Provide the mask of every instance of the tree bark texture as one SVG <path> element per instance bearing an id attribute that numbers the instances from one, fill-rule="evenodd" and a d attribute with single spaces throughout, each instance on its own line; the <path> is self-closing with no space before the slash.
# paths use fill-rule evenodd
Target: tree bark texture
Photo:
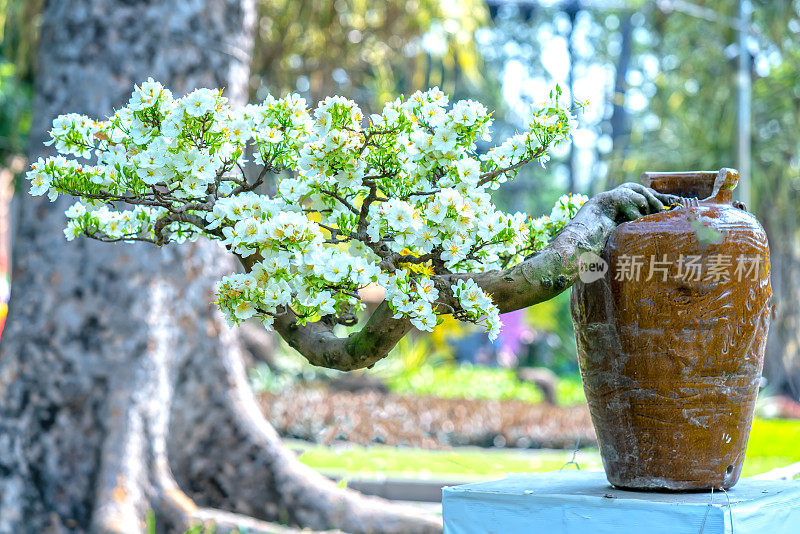
<path id="1" fill-rule="evenodd" d="M 17 198 L 13 264 L 13 285 L 8 324 L 0 346 L 0 532 L 142 532 L 148 511 L 154 510 L 159 532 L 181 531 L 191 521 L 214 521 L 218 533 L 245 526 L 251 532 L 283 532 L 291 530 L 268 521 L 318 529 L 337 529 L 353 532 L 436 532 L 441 525 L 392 504 L 341 490 L 294 459 L 259 412 L 245 376 L 238 339 L 213 307 L 212 282 L 235 268 L 233 258 L 210 242 L 158 249 L 144 244 L 109 245 L 82 239 L 67 243 L 62 234 L 66 198 L 53 203 L 21 193 Z M 53 117 L 73 111 L 102 119 L 125 102 L 134 84 L 150 76 L 163 82 L 178 96 L 196 87 L 223 87 L 232 101 L 245 101 L 254 19 L 254 0 L 49 0 L 43 14 L 30 157 L 38 157 Z"/>

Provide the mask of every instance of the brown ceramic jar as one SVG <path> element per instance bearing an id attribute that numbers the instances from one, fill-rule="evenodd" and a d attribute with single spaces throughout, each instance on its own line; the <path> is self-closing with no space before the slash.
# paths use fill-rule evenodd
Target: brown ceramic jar
<path id="1" fill-rule="evenodd" d="M 688 198 L 680 207 L 621 224 L 610 236 L 602 254 L 609 267 L 603 278 L 590 283 L 578 282 L 573 286 L 571 301 L 582 378 L 608 479 L 614 486 L 643 490 L 698 490 L 732 487 L 739 479 L 760 380 L 771 307 L 768 242 L 764 231 L 754 216 L 730 200 L 739 175 L 735 170 L 723 169 L 718 172 L 643 173 L 643 182 L 655 190 Z"/>

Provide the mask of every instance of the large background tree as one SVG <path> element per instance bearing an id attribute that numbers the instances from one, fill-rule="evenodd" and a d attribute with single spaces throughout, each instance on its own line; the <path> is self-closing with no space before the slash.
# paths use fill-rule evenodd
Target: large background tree
<path id="1" fill-rule="evenodd" d="M 338 488 L 296 461 L 258 411 L 245 379 L 238 343 L 211 305 L 211 282 L 234 267 L 213 244 L 199 243 L 183 248 L 110 247 L 86 241 L 71 247 L 63 241 L 63 202 L 52 204 L 21 194 L 18 200 L 13 260 L 14 281 L 9 322 L 0 347 L 0 531 L 64 531 L 139 532 L 150 509 L 163 529 L 177 529 L 193 518 L 215 520 L 220 533 L 242 524 L 252 531 L 275 531 L 276 527 L 246 516 L 314 528 L 339 528 L 356 532 L 398 532 L 438 530 L 438 524 Z M 36 157 L 53 117 L 73 110 L 102 118 L 124 102 L 134 82 L 153 76 L 166 81 L 178 95 L 196 86 L 223 87 L 232 101 L 245 101 L 255 7 L 247 0 L 138 1 L 75 0 L 46 2 L 42 16 L 30 157 Z"/>

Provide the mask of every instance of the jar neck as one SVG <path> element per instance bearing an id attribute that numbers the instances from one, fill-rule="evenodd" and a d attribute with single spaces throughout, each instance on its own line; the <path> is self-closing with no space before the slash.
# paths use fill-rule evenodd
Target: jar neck
<path id="1" fill-rule="evenodd" d="M 687 198 L 696 198 L 705 202 L 728 203 L 732 202 L 732 191 L 738 183 L 738 171 L 726 167 L 717 171 L 664 172 L 646 172 L 641 175 L 643 184 L 661 193 L 676 195 Z"/>

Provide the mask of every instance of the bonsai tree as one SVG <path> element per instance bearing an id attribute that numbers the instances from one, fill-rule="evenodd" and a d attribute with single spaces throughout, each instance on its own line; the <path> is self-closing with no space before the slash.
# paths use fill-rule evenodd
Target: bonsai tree
<path id="1" fill-rule="evenodd" d="M 580 194 L 561 197 L 549 216 L 534 219 L 522 213 L 507 214 L 494 207 L 490 194 L 530 162 L 547 163 L 549 149 L 568 139 L 574 118 L 561 102 L 559 89 L 529 115 L 527 129 L 481 155 L 476 150 L 477 139 L 490 140 L 491 115 L 482 104 L 470 100 L 452 103 L 436 88 L 393 101 L 367 120 L 355 103 L 340 97 L 328 97 L 311 110 L 297 94 L 278 99 L 269 96 L 260 104 L 231 108 L 220 90 L 200 89 L 178 99 L 153 79 L 135 87 L 128 104 L 103 122 L 73 113 L 57 117 L 49 134 L 60 156 L 37 160 L 27 174 L 33 195 L 73 195 L 79 200 L 67 210 L 66 239 L 84 236 L 107 242 L 146 241 L 158 246 L 204 238 L 215 240 L 238 258 L 244 270 L 218 281 L 217 304 L 231 325 L 256 317 L 267 329 L 274 329 L 312 364 L 342 370 L 368 367 L 385 356 L 410 329 L 433 330 L 439 314 L 452 314 L 460 320 L 482 325 L 493 338 L 500 329 L 499 314 L 548 300 L 572 284 L 578 275 L 577 256 L 586 251 L 598 253 L 616 224 L 658 211 L 680 199 L 630 183 L 588 199 Z M 385 299 L 359 329 L 360 289 L 376 283 L 385 289 Z M 278 173 L 277 192 L 273 197 L 258 191 L 268 173 Z M 337 324 L 353 330 L 345 336 L 336 335 Z"/>

